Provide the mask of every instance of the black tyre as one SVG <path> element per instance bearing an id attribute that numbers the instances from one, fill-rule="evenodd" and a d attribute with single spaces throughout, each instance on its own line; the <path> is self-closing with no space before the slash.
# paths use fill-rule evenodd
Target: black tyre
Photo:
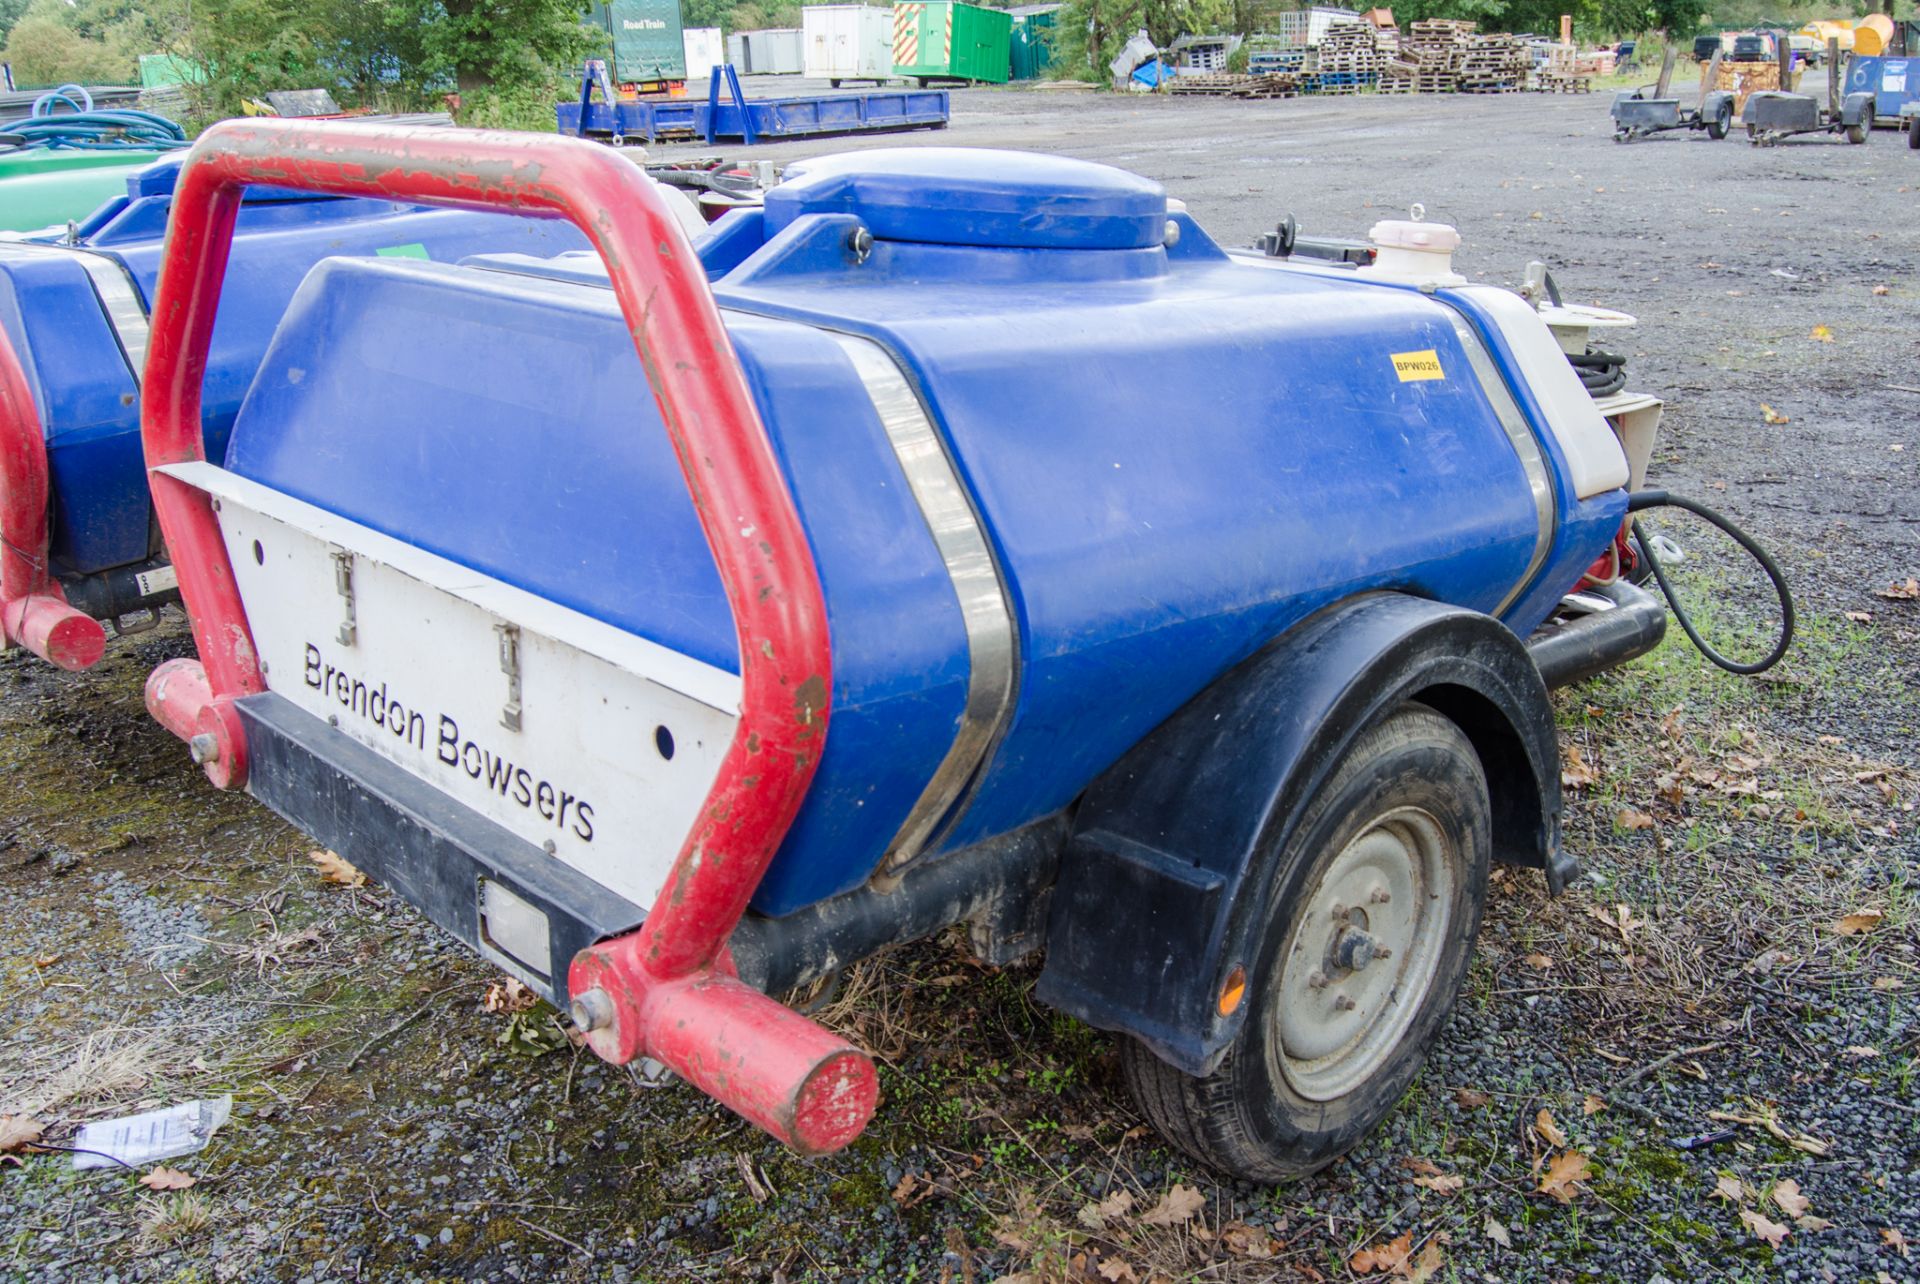
<path id="1" fill-rule="evenodd" d="M 1920 150 L 1920 114 L 1915 114 L 1909 119 L 1907 129 L 1909 149 Z"/>
<path id="2" fill-rule="evenodd" d="M 830 87 L 833 89 L 840 89 L 842 85 L 842 81 L 839 79 L 830 79 Z"/>
<path id="3" fill-rule="evenodd" d="M 1121 1044 L 1128 1087 L 1152 1124 L 1182 1150 L 1223 1172 L 1257 1182 L 1282 1182 L 1318 1171 L 1357 1143 L 1391 1111 L 1416 1074 L 1459 993 L 1481 916 L 1489 865 L 1490 813 L 1485 775 L 1471 744 L 1453 723 L 1425 706 L 1408 703 L 1362 735 L 1306 810 L 1274 867 L 1273 888 L 1246 999 L 1249 1016 L 1215 1072 L 1199 1079 L 1167 1065 L 1134 1039 Z"/>
<path id="4" fill-rule="evenodd" d="M 1724 139 L 1729 132 L 1732 124 L 1732 102 L 1723 102 L 1714 116 L 1706 123 L 1706 131 L 1710 140 L 1718 141 Z"/>
<path id="5" fill-rule="evenodd" d="M 1867 140 L 1873 125 L 1873 118 L 1871 114 L 1866 114 L 1859 123 L 1845 127 L 1844 134 L 1846 141 L 1850 144 L 1855 145 L 1864 144 Z"/>

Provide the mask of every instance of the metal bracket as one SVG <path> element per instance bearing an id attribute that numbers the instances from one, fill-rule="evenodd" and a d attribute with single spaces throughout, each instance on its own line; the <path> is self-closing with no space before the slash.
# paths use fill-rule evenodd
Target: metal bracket
<path id="1" fill-rule="evenodd" d="M 331 553 L 334 569 L 336 591 L 343 601 L 343 619 L 336 636 L 339 643 L 345 646 L 353 646 L 357 639 L 357 618 L 353 582 L 353 553 L 343 548 L 335 547 Z"/>
<path id="2" fill-rule="evenodd" d="M 507 729 L 517 731 L 522 729 L 522 683 L 520 661 L 520 628 L 516 624 L 496 623 L 494 628 L 499 640 L 499 660 L 501 671 L 508 676 L 507 698 L 502 708 L 500 724 Z"/>

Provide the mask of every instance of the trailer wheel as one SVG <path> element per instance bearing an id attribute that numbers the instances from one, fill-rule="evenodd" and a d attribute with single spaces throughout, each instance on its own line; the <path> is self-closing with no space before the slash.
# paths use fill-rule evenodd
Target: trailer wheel
<path id="1" fill-rule="evenodd" d="M 1197 1159 L 1244 1179 L 1271 1183 L 1302 1177 L 1324 1167 L 1358 1142 L 1390 1112 L 1420 1068 L 1460 989 L 1481 915 L 1490 858 L 1490 808 L 1485 774 L 1470 742 L 1453 723 L 1425 706 L 1408 703 L 1361 736 L 1311 802 L 1278 858 L 1246 1001 L 1253 1006 L 1219 1067 L 1198 1079 L 1170 1066 L 1134 1039 L 1121 1044 L 1124 1075 L 1141 1110 L 1163 1135 Z"/>
<path id="2" fill-rule="evenodd" d="M 1706 132 L 1710 140 L 1718 141 L 1724 139 L 1730 131 L 1733 114 L 1731 100 L 1723 100 L 1715 114 L 1706 124 Z"/>
<path id="3" fill-rule="evenodd" d="M 1847 143 L 1855 145 L 1863 144 L 1867 141 L 1872 124 L 1871 117 L 1866 117 L 1858 123 L 1846 126 L 1844 130 L 1844 136 Z"/>
<path id="4" fill-rule="evenodd" d="M 1920 114 L 1915 114 L 1909 119 L 1907 128 L 1908 140 L 1909 149 L 1920 150 Z"/>

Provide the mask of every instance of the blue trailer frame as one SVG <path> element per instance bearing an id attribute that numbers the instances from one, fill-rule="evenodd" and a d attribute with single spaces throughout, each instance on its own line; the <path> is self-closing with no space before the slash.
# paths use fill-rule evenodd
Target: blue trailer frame
<path id="1" fill-rule="evenodd" d="M 677 99 L 606 102 L 583 100 L 556 104 L 557 132 L 575 136 L 606 135 L 618 138 L 637 136 L 652 144 L 668 137 L 701 138 L 710 142 L 719 137 L 739 138 L 749 143 L 765 140 L 946 127 L 950 113 L 950 95 L 946 90 L 904 89 L 867 92 L 724 101 L 710 93 L 709 101 Z M 737 96 L 737 80 L 729 84 Z"/>
<path id="2" fill-rule="evenodd" d="M 1846 70 L 1844 92 L 1849 93 L 1868 92 L 1874 95 L 1875 122 L 1891 127 L 1902 127 L 1902 112 L 1911 104 L 1920 105 L 1920 56 L 1897 56 L 1852 56 Z"/>

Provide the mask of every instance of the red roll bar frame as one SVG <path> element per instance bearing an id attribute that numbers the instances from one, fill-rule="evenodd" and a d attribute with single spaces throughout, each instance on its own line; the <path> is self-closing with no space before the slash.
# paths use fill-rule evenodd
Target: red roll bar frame
<path id="1" fill-rule="evenodd" d="M 97 663 L 105 652 L 105 630 L 99 622 L 70 606 L 49 571 L 49 466 L 43 430 L 27 378 L 5 330 L 0 328 L 0 627 L 8 643 L 20 645 L 62 668 L 79 672 Z"/>
<path id="2" fill-rule="evenodd" d="M 581 951 L 567 978 L 574 1018 L 599 1056 L 618 1063 L 647 1053 L 798 1150 L 815 1154 L 843 1147 L 861 1132 L 878 1098 L 872 1060 L 842 1039 L 738 981 L 724 947 L 798 810 L 822 753 L 830 709 L 831 657 L 826 607 L 805 534 L 697 256 L 651 180 L 636 166 L 597 144 L 556 136 L 262 120 L 216 124 L 193 147 L 177 182 L 148 354 L 142 430 L 156 509 L 176 567 L 202 661 L 170 661 L 148 679 L 148 709 L 190 744 L 216 786 L 244 784 L 247 746 L 233 702 L 265 689 L 246 618 L 210 497 L 154 469 L 204 458 L 200 391 L 235 219 L 245 188 L 253 183 L 573 221 L 599 251 L 668 431 L 733 612 L 741 657 L 742 709 L 731 746 L 662 891 L 640 930 Z"/>

